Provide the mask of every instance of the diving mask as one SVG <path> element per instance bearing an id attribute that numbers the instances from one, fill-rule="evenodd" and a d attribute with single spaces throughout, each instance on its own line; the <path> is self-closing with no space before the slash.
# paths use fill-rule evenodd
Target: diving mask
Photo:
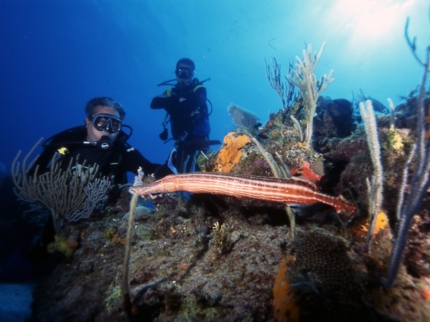
<path id="1" fill-rule="evenodd" d="M 90 120 L 95 128 L 99 131 L 103 132 L 107 132 L 111 134 L 114 134 L 121 131 L 122 127 L 122 120 L 114 115 L 101 113 L 93 116 Z"/>
<path id="2" fill-rule="evenodd" d="M 194 75 L 194 71 L 190 68 L 186 67 L 177 67 L 175 71 L 175 75 L 180 79 L 189 79 Z"/>

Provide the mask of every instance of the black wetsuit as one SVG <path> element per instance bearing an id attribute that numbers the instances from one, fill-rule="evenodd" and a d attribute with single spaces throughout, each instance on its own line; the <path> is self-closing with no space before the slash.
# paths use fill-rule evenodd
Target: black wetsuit
<path id="1" fill-rule="evenodd" d="M 175 146 L 177 150 L 177 156 L 173 162 L 178 172 L 192 172 L 196 170 L 195 160 L 199 151 L 207 148 L 206 141 L 209 139 L 210 129 L 208 108 L 206 103 L 207 99 L 207 92 L 205 87 L 195 80 L 187 86 L 180 83 L 173 88 L 169 89 L 161 95 L 153 98 L 150 107 L 153 109 L 164 109 L 169 114 L 170 118 L 172 137 L 176 141 Z"/>
<path id="2" fill-rule="evenodd" d="M 61 163 L 62 168 L 65 169 L 69 166 L 70 161 L 73 157 L 72 167 L 76 165 L 76 161 L 81 165 L 85 160 L 85 166 L 92 166 L 96 163 L 99 167 L 99 175 L 108 177 L 115 183 L 127 183 L 126 173 L 131 172 L 136 174 L 140 166 L 146 175 L 154 173 L 157 179 L 158 179 L 172 172 L 161 168 L 160 164 L 152 163 L 148 160 L 137 150 L 132 147 L 126 142 L 128 137 L 124 132 L 120 132 L 117 138 L 114 142 L 112 148 L 105 150 L 93 145 L 85 144 L 87 132 L 85 126 L 80 126 L 62 132 L 54 136 L 44 144 L 44 150 L 38 159 L 36 163 L 39 167 L 38 174 L 48 171 L 54 155 Z"/>

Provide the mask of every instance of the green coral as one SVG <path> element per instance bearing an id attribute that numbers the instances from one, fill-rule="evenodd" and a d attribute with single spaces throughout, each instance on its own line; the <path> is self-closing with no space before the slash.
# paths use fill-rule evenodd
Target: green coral
<path id="1" fill-rule="evenodd" d="M 404 146 L 402 137 L 398 131 L 394 128 L 392 128 L 387 131 L 386 137 L 386 141 L 383 144 L 383 149 L 388 150 L 393 150 L 397 152 L 398 152 L 403 149 Z"/>
<path id="2" fill-rule="evenodd" d="M 54 242 L 48 244 L 47 249 L 48 252 L 51 253 L 58 251 L 62 253 L 67 257 L 71 257 L 72 256 L 74 251 L 68 246 L 67 242 L 67 238 L 63 235 L 57 236 L 59 235 L 55 235 L 54 238 Z"/>
<path id="3" fill-rule="evenodd" d="M 115 235 L 117 233 L 117 229 L 115 227 L 111 226 L 107 228 L 103 234 L 106 239 L 110 241 Z"/>
<path id="4" fill-rule="evenodd" d="M 109 295 L 105 300 L 105 305 L 106 309 L 110 311 L 116 307 L 121 305 L 122 298 L 120 286 L 114 286 L 113 288 L 112 284 L 109 288 L 108 293 L 109 291 Z"/>

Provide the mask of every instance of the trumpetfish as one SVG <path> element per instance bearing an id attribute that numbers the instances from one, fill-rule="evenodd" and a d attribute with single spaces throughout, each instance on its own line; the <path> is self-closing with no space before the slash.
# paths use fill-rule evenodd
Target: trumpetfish
<path id="1" fill-rule="evenodd" d="M 295 178 L 283 179 L 252 176 L 244 176 L 228 174 L 191 173 L 185 174 L 170 175 L 148 184 L 137 185 L 130 187 L 129 191 L 133 194 L 137 194 L 141 196 L 156 194 L 177 192 L 202 193 L 225 195 L 240 198 L 244 197 L 262 200 L 278 202 L 286 204 L 291 204 L 310 205 L 319 202 L 326 204 L 335 208 L 337 213 L 344 213 L 349 216 L 357 211 L 356 207 L 354 203 L 346 200 L 342 196 L 336 197 L 321 193 L 316 191 L 316 187 L 313 183 L 300 179 Z"/>

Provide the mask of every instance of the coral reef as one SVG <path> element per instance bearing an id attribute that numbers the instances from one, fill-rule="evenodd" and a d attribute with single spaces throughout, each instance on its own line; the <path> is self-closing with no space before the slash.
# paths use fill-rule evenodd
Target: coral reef
<path id="1" fill-rule="evenodd" d="M 249 129 L 241 127 L 226 135 L 223 147 L 217 152 L 200 159 L 204 173 L 173 176 L 132 188 L 147 198 L 144 202 L 134 194 L 130 213 L 141 213 L 139 220 L 126 216 L 130 199 L 128 186 L 106 213 L 93 215 L 85 222 L 69 223 L 65 226 L 62 247 L 68 240 L 77 242 L 74 253 L 36 288 L 32 317 L 34 321 L 292 321 L 428 321 L 430 317 L 430 196 L 426 186 L 428 142 L 427 136 L 429 117 L 422 106 L 430 101 L 421 88 L 420 93 L 412 93 L 402 105 L 391 109 L 392 115 L 375 114 L 367 131 L 356 119 L 358 107 L 343 99 L 320 98 L 313 124 L 314 144 L 303 144 L 297 125 L 289 116 L 294 115 L 303 125 L 303 102 L 287 103 L 288 98 L 279 86 L 277 92 L 290 109 L 270 114 L 268 122 L 259 128 Z M 337 200 L 357 211 L 349 216 L 325 203 L 313 203 L 305 206 L 309 191 Z M 286 194 L 285 186 L 293 183 L 295 199 L 288 199 L 296 217 L 294 233 L 283 204 L 275 198 Z M 372 191 L 382 194 L 381 203 L 373 209 L 373 219 L 368 215 L 374 201 L 366 179 L 376 175 L 373 167 L 383 167 L 382 181 L 374 180 Z M 396 223 L 401 220 L 402 244 L 398 239 Z M 397 205 L 417 196 L 411 201 L 412 208 Z M 280 72 L 276 71 L 268 76 L 274 83 Z M 149 201 L 155 208 L 150 210 L 142 208 Z M 308 49 L 308 63 L 316 62 Z M 366 247 L 367 237 L 372 243 L 371 253 Z M 288 177 L 286 168 L 293 177 L 280 179 L 273 176 Z M 307 188 L 297 189 L 298 181 Z M 408 179 L 415 178 L 409 186 Z M 388 276 L 389 283 L 383 281 Z"/>
<path id="2" fill-rule="evenodd" d="M 271 154 L 278 167 L 282 165 L 277 153 L 296 179 L 314 179 L 319 190 L 329 194 L 351 189 L 360 211 L 347 225 L 334 219 L 334 210 L 320 205 L 295 209 L 297 220 L 294 240 L 283 206 L 269 201 L 237 198 L 233 196 L 168 194 L 149 199 L 156 207 L 148 212 L 141 201 L 136 207 L 144 212 L 142 216 L 132 227 L 128 280 L 131 318 L 155 321 L 192 320 L 219 321 L 244 320 L 267 321 L 360 321 L 364 320 L 387 321 L 422 321 L 430 312 L 429 290 L 430 260 L 430 244 L 426 235 L 430 229 L 430 217 L 425 207 L 416 216 L 405 253 L 405 260 L 394 288 L 387 290 L 380 285 L 380 278 L 386 274 L 392 237 L 387 218 L 392 219 L 396 208 L 388 201 L 396 198 L 400 183 L 396 176 L 402 167 L 413 140 L 408 129 L 395 129 L 402 137 L 405 150 L 381 149 L 384 172 L 384 212 L 377 215 L 371 255 L 363 252 L 369 224 L 365 215 L 368 201 L 365 180 L 373 171 L 364 131 L 361 127 L 345 138 L 335 136 L 326 140 L 319 152 L 298 144 L 298 132 L 281 116 L 282 112 L 273 115 L 274 122 L 269 122 L 255 134 L 266 152 Z M 68 223 L 65 236 L 79 236 L 78 248 L 68 260 L 36 289 L 33 318 L 37 320 L 127 320 L 120 291 L 123 274 L 122 264 L 127 231 L 126 215 L 130 197 L 123 193 L 105 216 L 91 216 L 88 222 Z M 271 169 L 258 149 L 242 131 L 228 133 L 225 147 L 205 160 L 207 171 L 217 172 L 218 159 L 232 160 L 235 152 L 238 156 L 229 172 L 235 174 L 274 177 Z M 390 122 L 384 122 L 384 116 L 376 116 L 381 145 L 389 141 L 388 133 Z M 430 206 L 430 197 L 424 205 Z"/>
<path id="3" fill-rule="evenodd" d="M 250 317 L 257 320 L 271 319 L 272 312 L 271 291 L 275 275 L 282 256 L 279 246 L 283 242 L 287 227 L 281 226 L 274 229 L 268 224 L 259 224 L 259 216 L 268 216 L 262 208 L 257 214 L 249 213 L 249 221 L 240 220 L 242 210 L 227 200 L 211 200 L 219 214 L 216 218 L 208 212 L 207 200 L 193 198 L 186 203 L 186 209 L 179 203 L 161 218 L 154 213 L 144 222 L 136 222 L 132 241 L 130 273 L 130 285 L 133 295 L 133 311 L 138 319 L 143 316 L 153 321 L 166 321 L 175 319 L 200 319 L 210 321 L 229 321 L 233 315 L 244 320 Z M 125 220 L 116 220 L 117 216 L 113 214 L 101 220 L 91 218 L 89 223 L 73 224 L 73 229 L 83 232 L 86 237 L 74 255 L 71 264 L 62 264 L 50 278 L 37 287 L 34 307 L 34 319 L 58 321 L 66 319 L 103 321 L 101 320 L 125 320 L 122 302 L 115 293 L 121 277 L 121 266 L 124 249 L 121 245 L 107 241 L 103 232 L 114 223 L 120 235 L 125 236 L 127 224 Z M 220 220 L 225 227 L 235 227 L 228 238 L 230 244 L 228 252 L 220 252 L 213 226 Z M 155 232 L 151 235 L 145 234 L 148 228 Z M 61 300 L 53 300 L 63 293 Z M 229 207 L 225 210 L 225 202 L 230 203 Z M 160 203 L 157 208 L 166 207 Z"/>

